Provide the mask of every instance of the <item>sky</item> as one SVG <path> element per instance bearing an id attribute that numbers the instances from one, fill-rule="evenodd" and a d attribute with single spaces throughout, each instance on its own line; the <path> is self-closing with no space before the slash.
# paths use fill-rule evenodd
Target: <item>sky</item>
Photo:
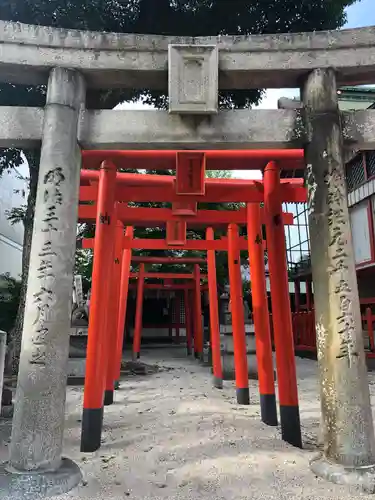
<path id="1" fill-rule="evenodd" d="M 347 22 L 343 29 L 355 28 L 375 25 L 375 0 L 361 0 L 346 9 L 347 17 Z M 299 89 L 291 89 L 271 89 L 267 90 L 261 102 L 257 107 L 259 109 L 277 109 L 277 102 L 280 97 L 287 97 L 291 98 L 295 97 L 299 97 Z M 233 171 L 233 177 L 238 178 L 249 178 L 247 179 L 261 178 L 261 173 L 257 171 Z M 147 108 L 143 103 L 123 103 L 116 108 L 121 109 L 143 109 Z"/>

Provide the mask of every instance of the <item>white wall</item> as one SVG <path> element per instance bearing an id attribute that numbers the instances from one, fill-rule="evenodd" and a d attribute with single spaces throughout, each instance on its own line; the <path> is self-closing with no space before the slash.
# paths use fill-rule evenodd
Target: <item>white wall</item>
<path id="1" fill-rule="evenodd" d="M 13 208 L 26 204 L 28 183 L 27 179 L 28 173 L 28 167 L 26 163 L 9 173 L 5 172 L 0 178 L 0 274 L 5 273 L 9 273 L 16 278 L 20 277 L 22 269 L 23 227 L 22 223 L 11 225 L 7 218 L 7 212 Z"/>
<path id="2" fill-rule="evenodd" d="M 371 261 L 371 255 L 370 232 L 368 214 L 368 201 L 366 200 L 354 206 L 349 209 L 353 244 L 354 254 L 356 264 L 362 264 Z"/>

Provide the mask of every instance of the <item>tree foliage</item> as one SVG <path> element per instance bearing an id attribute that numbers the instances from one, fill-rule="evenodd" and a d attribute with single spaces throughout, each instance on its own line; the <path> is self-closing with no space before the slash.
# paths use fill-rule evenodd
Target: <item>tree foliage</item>
<path id="1" fill-rule="evenodd" d="M 302 0 L 298 2 L 291 0 L 128 0 L 56 0 L 5 0 L 0 7 L 0 19 L 65 28 L 128 33 L 147 33 L 178 36 L 201 36 L 265 34 L 333 29 L 340 27 L 344 24 L 346 17 L 343 9 L 357 0 Z M 260 99 L 261 92 L 256 90 L 221 93 L 221 104 L 225 107 L 250 105 Z M 92 100 L 88 98 L 89 105 L 95 103 L 100 107 L 114 107 L 118 102 L 139 96 L 139 91 L 130 92 L 101 92 L 101 99 L 97 100 L 97 96 Z M 148 101 L 164 108 L 166 100 L 164 95 L 143 89 L 141 93 L 146 95 Z M 39 98 L 30 95 L 31 101 Z M 8 89 L 7 94 L 17 93 Z M 37 91 L 43 94 L 44 88 Z"/>
<path id="2" fill-rule="evenodd" d="M 2 0 L 0 7 L 0 19 L 4 20 L 62 28 L 90 30 L 103 32 L 144 33 L 178 36 L 194 36 L 243 35 L 335 29 L 341 27 L 345 21 L 344 8 L 354 3 L 354 0 L 289 0 L 107 0 Z M 29 184 L 29 192 L 26 210 L 13 212 L 13 216 L 23 221 L 25 227 L 21 297 L 15 330 L 19 348 L 22 328 L 24 305 L 38 173 L 38 151 L 24 151 L 30 167 Z M 162 93 L 146 89 L 88 91 L 86 102 L 87 108 L 109 109 L 126 100 L 136 100 L 142 94 L 146 103 L 151 103 L 160 108 L 166 108 L 168 98 Z M 7 84 L 0 84 L 0 106 L 44 106 L 46 91 L 45 85 L 36 87 Z M 247 107 L 258 102 L 262 94 L 262 90 L 240 90 L 242 91 L 220 92 L 219 103 L 222 108 Z M 19 165 L 23 160 L 21 151 L 12 149 L 0 150 L 0 173 Z"/>

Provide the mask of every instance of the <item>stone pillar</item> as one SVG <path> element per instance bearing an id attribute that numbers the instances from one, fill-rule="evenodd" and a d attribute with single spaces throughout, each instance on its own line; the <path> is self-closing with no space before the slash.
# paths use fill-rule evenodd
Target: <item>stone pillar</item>
<path id="1" fill-rule="evenodd" d="M 373 466 L 375 462 L 375 445 L 361 323 L 359 300 L 346 190 L 341 123 L 337 100 L 336 76 L 332 69 L 313 71 L 308 77 L 303 90 L 303 100 L 305 107 L 305 119 L 308 141 L 305 151 L 307 175 L 312 268 L 314 291 L 318 357 L 320 376 L 324 453 L 319 459 L 312 461 L 311 466 L 314 473 L 336 483 L 354 484 L 367 491 L 374 491 L 375 479 Z"/>
<path id="2" fill-rule="evenodd" d="M 13 487 L 17 482 L 14 477 L 21 477 L 17 487 L 19 492 L 21 485 L 38 493 L 46 494 L 51 491 L 56 494 L 69 490 L 80 481 L 79 467 L 61 456 L 63 437 L 72 294 L 72 287 L 77 225 L 81 156 L 77 141 L 79 117 L 85 101 L 85 87 L 83 77 L 75 71 L 62 68 L 53 68 L 49 77 L 45 113 L 29 272 L 21 353 L 8 468 L 11 483 Z M 21 480 L 25 475 L 29 476 L 29 481 Z"/>

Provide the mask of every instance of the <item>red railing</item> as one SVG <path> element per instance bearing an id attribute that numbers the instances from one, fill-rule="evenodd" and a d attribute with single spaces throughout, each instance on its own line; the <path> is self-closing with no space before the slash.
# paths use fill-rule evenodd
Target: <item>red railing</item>
<path id="1" fill-rule="evenodd" d="M 364 298 L 360 299 L 361 313 L 362 324 L 363 330 L 367 332 L 367 339 L 365 339 L 365 349 L 368 349 L 367 356 L 370 357 L 375 357 L 374 329 L 375 313 L 375 298 Z"/>
<path id="2" fill-rule="evenodd" d="M 292 313 L 292 322 L 294 341 L 295 351 L 307 351 L 316 352 L 316 341 L 315 322 L 314 311 L 310 310 L 311 311 L 304 311 Z"/>
<path id="3" fill-rule="evenodd" d="M 292 325 L 295 351 L 301 351 L 316 352 L 316 338 L 315 327 L 314 310 L 308 311 L 292 312 Z M 270 314 L 270 325 L 272 344 L 273 342 L 273 329 L 272 314 Z"/>
<path id="4" fill-rule="evenodd" d="M 292 322 L 295 350 L 298 351 L 303 351 L 316 352 L 316 336 L 314 310 L 303 311 L 292 313 Z M 363 331 L 366 332 L 365 337 L 365 346 L 367 357 L 375 357 L 375 344 L 374 333 L 375 311 L 375 298 L 360 299 L 362 325 Z M 271 317 L 271 325 L 272 323 L 272 315 Z"/>

